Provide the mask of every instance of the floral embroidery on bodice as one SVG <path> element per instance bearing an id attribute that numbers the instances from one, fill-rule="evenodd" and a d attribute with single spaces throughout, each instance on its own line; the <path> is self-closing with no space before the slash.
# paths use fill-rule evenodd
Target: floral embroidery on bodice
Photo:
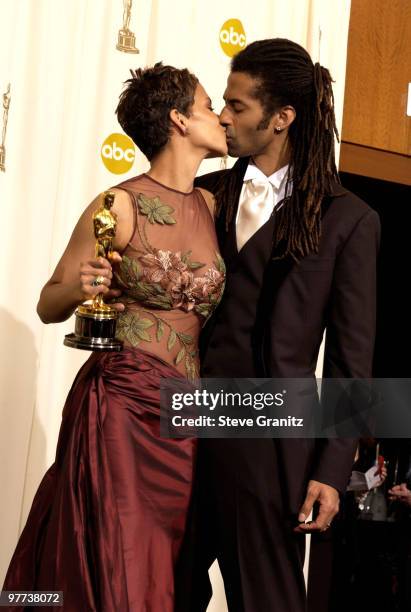
<path id="1" fill-rule="evenodd" d="M 134 346 L 138 346 L 156 354 L 173 365 L 192 379 L 198 376 L 198 337 L 202 326 L 218 304 L 223 293 L 225 280 L 225 265 L 219 253 L 213 220 L 201 193 L 196 189 L 187 194 L 165 187 L 147 175 L 142 175 L 117 186 L 128 192 L 133 201 L 135 217 L 135 229 L 132 237 L 115 272 L 117 284 L 123 293 L 120 299 L 126 306 L 126 311 L 120 314 L 117 324 L 117 337 Z"/>

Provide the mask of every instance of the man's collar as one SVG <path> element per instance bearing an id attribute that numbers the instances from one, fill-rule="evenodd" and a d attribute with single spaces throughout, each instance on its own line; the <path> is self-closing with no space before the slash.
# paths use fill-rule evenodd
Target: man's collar
<path id="1" fill-rule="evenodd" d="M 243 181 L 249 181 L 247 180 L 257 179 L 268 180 L 273 186 L 277 190 L 279 190 L 282 184 L 285 179 L 289 165 L 287 164 L 269 176 L 267 177 L 251 160 L 247 168 L 244 176 Z"/>

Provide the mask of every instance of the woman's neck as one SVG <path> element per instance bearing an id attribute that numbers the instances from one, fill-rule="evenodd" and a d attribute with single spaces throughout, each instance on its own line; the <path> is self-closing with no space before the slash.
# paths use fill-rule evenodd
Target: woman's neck
<path id="1" fill-rule="evenodd" d="M 159 182 L 173 189 L 183 192 L 190 192 L 193 188 L 194 179 L 196 175 L 201 162 L 202 158 L 186 152 L 170 149 L 166 149 L 158 154 L 152 161 L 150 169 L 147 174 Z"/>

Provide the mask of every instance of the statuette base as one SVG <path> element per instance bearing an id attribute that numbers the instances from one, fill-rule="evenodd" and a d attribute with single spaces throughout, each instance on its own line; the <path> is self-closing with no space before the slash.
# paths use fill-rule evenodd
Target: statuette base
<path id="1" fill-rule="evenodd" d="M 139 52 L 135 45 L 135 37 L 134 33 L 129 30 L 120 30 L 118 33 L 118 42 L 116 46 L 117 50 L 128 53 L 138 54 Z"/>

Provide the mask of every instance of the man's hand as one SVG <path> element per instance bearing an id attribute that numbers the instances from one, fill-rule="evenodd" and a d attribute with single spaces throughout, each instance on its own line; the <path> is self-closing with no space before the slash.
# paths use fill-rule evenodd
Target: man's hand
<path id="1" fill-rule="evenodd" d="M 339 510 L 339 495 L 336 489 L 326 484 L 311 479 L 308 484 L 307 494 L 299 514 L 298 519 L 302 523 L 293 530 L 298 533 L 306 533 L 324 531 L 331 525 L 332 520 Z M 305 523 L 313 508 L 315 502 L 319 502 L 319 513 L 315 521 Z"/>
<path id="2" fill-rule="evenodd" d="M 402 483 L 399 485 L 394 485 L 388 492 L 390 502 L 391 501 L 397 500 L 411 507 L 411 491 L 407 487 L 406 483 Z"/>

